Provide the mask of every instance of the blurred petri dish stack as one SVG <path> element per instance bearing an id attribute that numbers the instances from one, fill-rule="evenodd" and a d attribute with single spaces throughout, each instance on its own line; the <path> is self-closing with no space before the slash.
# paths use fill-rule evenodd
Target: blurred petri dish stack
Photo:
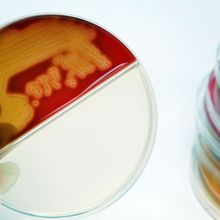
<path id="1" fill-rule="evenodd" d="M 220 46 L 217 51 L 216 62 L 215 68 L 209 75 L 202 83 L 198 93 L 197 102 L 198 109 L 197 111 L 196 124 L 197 134 L 195 144 L 193 151 L 192 168 L 192 174 L 191 178 L 194 191 L 197 197 L 202 204 L 205 208 L 211 215 L 217 219 L 220 219 Z"/>

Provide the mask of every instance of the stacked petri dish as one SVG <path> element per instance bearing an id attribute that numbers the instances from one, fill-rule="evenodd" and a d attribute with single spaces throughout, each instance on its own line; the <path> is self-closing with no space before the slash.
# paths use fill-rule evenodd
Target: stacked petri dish
<path id="1" fill-rule="evenodd" d="M 193 160 L 192 179 L 192 185 L 196 194 L 198 199 L 211 215 L 217 219 L 220 219 L 220 58 L 220 49 L 219 47 L 217 53 L 216 66 L 214 69 L 209 75 L 202 83 L 197 97 L 198 103 L 198 109 L 197 113 L 196 124 L 197 134 L 195 144 L 193 151 Z"/>

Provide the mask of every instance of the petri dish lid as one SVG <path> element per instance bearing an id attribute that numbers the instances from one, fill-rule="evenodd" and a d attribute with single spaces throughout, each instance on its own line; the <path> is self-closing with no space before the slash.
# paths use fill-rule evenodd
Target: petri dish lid
<path id="1" fill-rule="evenodd" d="M 0 31 L 0 110 L 0 154 L 1 162 L 0 166 L 1 176 L 4 184 L 0 185 L 1 205 L 15 211 L 32 216 L 45 217 L 62 217 L 87 214 L 101 209 L 111 204 L 124 194 L 133 184 L 142 171 L 149 158 L 154 141 L 156 130 L 156 110 L 154 97 L 149 79 L 143 68 L 131 51 L 113 35 L 97 25 L 82 19 L 64 15 L 39 15 L 21 19 L 4 27 Z"/>

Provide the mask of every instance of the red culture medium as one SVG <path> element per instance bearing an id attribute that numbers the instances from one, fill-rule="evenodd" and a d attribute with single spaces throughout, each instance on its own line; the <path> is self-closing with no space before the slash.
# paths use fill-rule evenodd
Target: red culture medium
<path id="1" fill-rule="evenodd" d="M 220 117 L 220 90 L 218 87 L 216 79 L 214 72 L 211 73 L 208 84 L 208 93 L 205 95 L 209 97 L 206 98 L 204 109 L 207 116 L 207 118 L 211 126 L 217 135 L 218 136 L 220 137 L 219 122 L 218 118 Z M 207 99 L 211 100 L 209 101 L 211 102 L 207 102 Z M 216 116 L 211 116 L 214 115 Z"/>

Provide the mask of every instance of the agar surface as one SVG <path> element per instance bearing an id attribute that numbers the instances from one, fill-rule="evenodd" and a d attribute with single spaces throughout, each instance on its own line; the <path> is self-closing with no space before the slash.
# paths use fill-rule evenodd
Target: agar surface
<path id="1" fill-rule="evenodd" d="M 2 136 L 0 141 L 4 144 L 9 140 L 11 136 L 20 132 L 31 122 L 35 115 L 36 108 L 39 108 L 42 98 L 46 97 L 49 98 L 55 90 L 60 90 L 65 86 L 74 90 L 78 85 L 78 81 L 84 79 L 89 75 L 98 70 L 103 71 L 111 67 L 111 61 L 93 42 L 96 38 L 98 33 L 94 28 L 68 20 L 56 19 L 43 19 L 32 23 L 22 29 L 17 29 L 14 27 L 7 28 L 0 32 L 0 123 L 8 128 L 11 132 L 7 135 L 7 140 Z M 12 92 L 8 90 L 9 82 L 12 77 L 44 61 L 49 59 L 49 66 L 43 71 L 38 73 L 36 77 L 26 83 L 22 93 Z"/>
<path id="2" fill-rule="evenodd" d="M 34 107 L 38 107 L 40 103 L 40 101 L 39 101 L 43 96 L 48 97 L 50 97 L 52 94 L 53 90 L 60 90 L 62 87 L 60 80 L 61 82 L 61 74 L 59 68 L 53 66 L 49 68 L 48 69 L 46 73 L 42 75 L 37 77 L 34 81 L 28 82 L 25 87 L 25 91 L 28 96 L 32 96 L 34 99 L 32 102 L 32 106 Z"/>

